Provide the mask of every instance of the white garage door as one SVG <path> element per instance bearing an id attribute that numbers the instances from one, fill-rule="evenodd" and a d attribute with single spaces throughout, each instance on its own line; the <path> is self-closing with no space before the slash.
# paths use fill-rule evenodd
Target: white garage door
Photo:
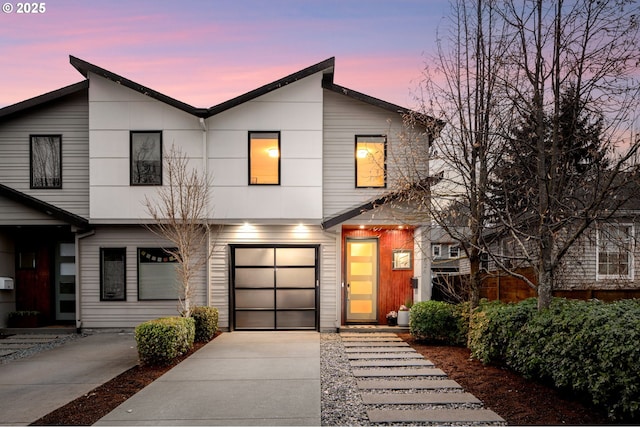
<path id="1" fill-rule="evenodd" d="M 318 330 L 318 260 L 319 246 L 299 245 L 231 245 L 231 268 L 233 327 L 237 330 L 298 330 L 303 329 Z"/>

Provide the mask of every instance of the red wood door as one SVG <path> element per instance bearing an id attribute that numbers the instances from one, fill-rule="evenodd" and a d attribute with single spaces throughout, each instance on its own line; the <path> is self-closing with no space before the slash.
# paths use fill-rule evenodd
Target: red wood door
<path id="1" fill-rule="evenodd" d="M 51 248 L 47 245 L 39 243 L 29 245 L 18 246 L 16 254 L 16 281 L 15 285 L 16 299 L 16 306 L 17 310 L 33 310 L 41 312 L 40 318 L 45 321 L 51 318 L 52 297 L 51 278 Z"/>

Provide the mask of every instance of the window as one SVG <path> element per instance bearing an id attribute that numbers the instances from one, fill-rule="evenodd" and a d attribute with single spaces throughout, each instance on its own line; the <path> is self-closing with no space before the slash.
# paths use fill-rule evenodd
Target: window
<path id="1" fill-rule="evenodd" d="M 280 185 L 280 170 L 281 166 L 280 159 L 280 132 L 275 131 L 273 132 L 249 132 L 249 185 Z"/>
<path id="2" fill-rule="evenodd" d="M 162 132 L 158 131 L 132 131 L 130 134 L 130 158 L 131 162 L 130 169 L 130 185 L 162 185 Z"/>
<path id="3" fill-rule="evenodd" d="M 435 258 L 440 257 L 441 255 L 441 246 L 439 245 L 433 245 L 432 248 L 432 257 Z"/>
<path id="4" fill-rule="evenodd" d="M 602 224 L 598 226 L 597 253 L 597 278 L 633 278 L 632 263 L 632 250 L 633 228 L 631 225 L 619 224 Z"/>
<path id="5" fill-rule="evenodd" d="M 122 301 L 126 300 L 126 248 L 100 248 L 100 301 Z"/>
<path id="6" fill-rule="evenodd" d="M 356 179 L 356 188 L 367 187 L 386 187 L 386 136 L 374 135 L 372 136 L 356 136 L 355 157 Z"/>
<path id="7" fill-rule="evenodd" d="M 458 258 L 459 256 L 459 246 L 450 246 L 449 249 L 449 257 L 452 258 Z"/>
<path id="8" fill-rule="evenodd" d="M 177 260 L 172 256 L 163 248 L 138 248 L 138 300 L 177 300 L 179 294 L 178 289 L 179 285 L 176 272 Z"/>
<path id="9" fill-rule="evenodd" d="M 30 181 L 30 185 L 32 189 L 62 188 L 62 180 L 61 135 L 30 135 L 30 166 L 31 172 Z"/>

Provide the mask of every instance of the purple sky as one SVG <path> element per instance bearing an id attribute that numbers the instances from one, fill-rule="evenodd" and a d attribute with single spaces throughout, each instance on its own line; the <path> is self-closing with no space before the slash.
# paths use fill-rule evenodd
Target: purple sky
<path id="1" fill-rule="evenodd" d="M 448 0 L 173 0 L 125 1 L 47 0 L 43 14 L 17 14 L 18 1 L 2 0 L 13 6 L 13 13 L 0 12 L 0 108 L 79 81 L 84 78 L 68 63 L 70 54 L 197 107 L 209 107 L 333 56 L 336 60 L 335 83 L 407 107 L 416 106 L 412 100 L 427 54 L 434 52 L 436 32 L 449 8 Z"/>

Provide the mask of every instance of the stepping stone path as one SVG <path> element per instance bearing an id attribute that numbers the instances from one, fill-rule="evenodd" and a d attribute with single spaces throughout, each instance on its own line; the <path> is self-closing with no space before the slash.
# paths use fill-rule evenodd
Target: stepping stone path
<path id="1" fill-rule="evenodd" d="M 40 344 L 54 341 L 60 336 L 53 334 L 17 334 L 15 335 L 11 335 L 0 340 L 0 357 L 9 355 L 18 351 L 30 348 Z"/>
<path id="2" fill-rule="evenodd" d="M 371 423 L 380 424 L 388 423 L 435 424 L 449 423 L 456 424 L 491 425 L 505 425 L 506 421 L 494 412 L 483 408 L 482 402 L 470 393 L 466 393 L 458 383 L 447 378 L 446 374 L 424 358 L 394 333 L 372 333 L 344 332 L 340 335 L 364 404 L 368 406 L 367 415 Z"/>

